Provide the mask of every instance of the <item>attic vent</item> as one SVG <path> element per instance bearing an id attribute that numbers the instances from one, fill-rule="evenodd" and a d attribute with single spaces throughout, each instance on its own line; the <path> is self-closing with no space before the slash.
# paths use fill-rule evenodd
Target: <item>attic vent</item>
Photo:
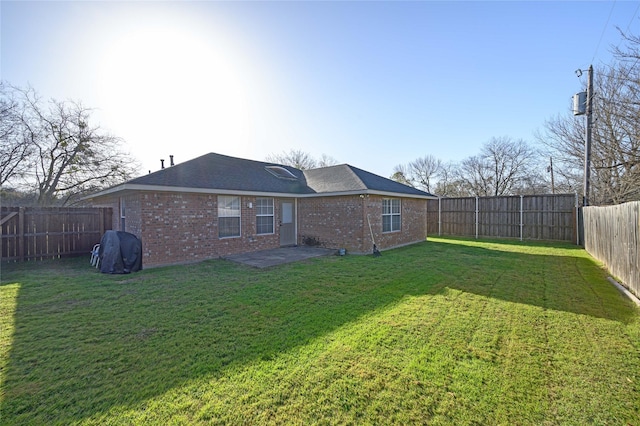
<path id="1" fill-rule="evenodd" d="M 275 176 L 282 179 L 298 179 L 295 175 L 285 168 L 280 166 L 276 166 L 275 165 L 271 166 L 265 166 L 265 169 Z"/>

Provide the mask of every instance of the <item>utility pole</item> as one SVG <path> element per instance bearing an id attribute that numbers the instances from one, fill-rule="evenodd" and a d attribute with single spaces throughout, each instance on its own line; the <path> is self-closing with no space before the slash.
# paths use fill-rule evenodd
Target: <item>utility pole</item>
<path id="1" fill-rule="evenodd" d="M 584 185 L 583 206 L 589 206 L 590 175 L 591 145 L 592 121 L 593 84 L 593 68 L 590 64 L 588 71 L 587 87 L 586 106 L 586 118 L 585 141 L 585 150 L 584 173 Z"/>

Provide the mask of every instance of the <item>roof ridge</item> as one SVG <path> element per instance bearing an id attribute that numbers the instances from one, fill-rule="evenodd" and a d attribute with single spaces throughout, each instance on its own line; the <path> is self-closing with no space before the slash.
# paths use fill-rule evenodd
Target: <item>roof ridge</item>
<path id="1" fill-rule="evenodd" d="M 354 170 L 354 169 L 361 170 L 349 164 L 345 163 L 344 166 L 346 166 L 351 174 L 356 177 L 356 178 L 364 188 L 369 189 L 371 189 L 369 187 L 362 179 Z"/>

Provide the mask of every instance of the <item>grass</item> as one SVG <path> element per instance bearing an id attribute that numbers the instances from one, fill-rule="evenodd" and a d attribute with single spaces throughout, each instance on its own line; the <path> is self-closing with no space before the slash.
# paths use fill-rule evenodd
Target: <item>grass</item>
<path id="1" fill-rule="evenodd" d="M 570 245 L 430 238 L 428 242 L 383 253 L 383 257 L 359 256 L 331 257 L 260 270 L 218 260 L 192 265 L 151 269 L 130 275 L 110 276 L 96 273 L 86 258 L 2 266 L 0 293 L 0 424 L 438 424 L 448 425 L 495 424 L 543 425 L 564 424 L 640 424 L 640 312 L 606 280 L 604 271 L 582 250 Z"/>

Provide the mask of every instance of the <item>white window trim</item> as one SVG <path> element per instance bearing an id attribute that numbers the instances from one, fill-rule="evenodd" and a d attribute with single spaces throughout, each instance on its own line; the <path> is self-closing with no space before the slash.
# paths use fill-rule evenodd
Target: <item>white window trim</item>
<path id="1" fill-rule="evenodd" d="M 390 233 L 401 232 L 402 228 L 402 204 L 401 199 L 393 198 L 385 198 L 383 200 L 382 217 L 388 216 L 392 219 L 390 220 L 391 230 L 384 231 L 384 220 L 383 223 L 383 233 Z M 399 219 L 399 229 L 393 229 L 393 217 L 398 215 Z M 384 207 L 385 201 L 390 201 L 391 213 L 384 213 Z M 393 213 L 393 201 L 398 201 L 398 213 Z"/>
<path id="2" fill-rule="evenodd" d="M 242 197 L 238 196 L 228 195 L 219 195 L 217 199 L 218 211 L 218 238 L 223 239 L 240 238 L 242 235 L 242 222 L 241 218 L 242 202 Z M 224 236 L 220 236 L 220 225 L 219 218 L 231 218 L 238 218 L 239 224 L 238 231 L 238 235 Z M 229 215 L 225 214 L 221 215 L 221 210 L 220 206 L 221 206 L 220 200 L 224 198 L 238 198 L 238 215 Z"/>
<path id="3" fill-rule="evenodd" d="M 256 235 L 274 235 L 275 233 L 275 202 L 274 198 L 270 197 L 257 197 L 256 200 L 256 210 L 258 206 L 258 199 L 262 199 L 271 200 L 271 214 L 260 214 L 256 213 L 256 218 L 259 217 L 269 217 L 269 215 L 272 219 L 272 231 L 268 233 L 258 233 L 257 223 L 257 219 L 256 222 Z"/>

